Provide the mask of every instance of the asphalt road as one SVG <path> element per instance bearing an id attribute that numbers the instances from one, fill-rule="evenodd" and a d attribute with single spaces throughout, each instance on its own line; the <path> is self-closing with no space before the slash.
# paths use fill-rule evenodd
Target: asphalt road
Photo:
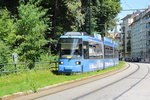
<path id="1" fill-rule="evenodd" d="M 37 100 L 150 100 L 150 64 L 138 63 L 129 63 L 130 65 L 130 67 L 122 72 L 115 74 L 105 78 L 99 79 L 95 81 L 89 82 L 85 84 L 77 86 L 74 87 L 66 90 L 49 95 L 44 96 L 36 99 Z"/>

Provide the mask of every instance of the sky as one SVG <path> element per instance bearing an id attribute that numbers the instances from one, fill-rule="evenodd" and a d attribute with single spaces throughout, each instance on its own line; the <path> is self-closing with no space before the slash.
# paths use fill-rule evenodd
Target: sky
<path id="1" fill-rule="evenodd" d="M 150 0 L 121 0 L 121 6 L 123 10 L 130 9 L 139 9 L 148 8 L 148 5 L 150 5 Z M 118 15 L 119 20 L 120 22 L 122 18 L 124 18 L 127 14 L 131 14 L 134 12 L 132 11 L 121 11 Z"/>

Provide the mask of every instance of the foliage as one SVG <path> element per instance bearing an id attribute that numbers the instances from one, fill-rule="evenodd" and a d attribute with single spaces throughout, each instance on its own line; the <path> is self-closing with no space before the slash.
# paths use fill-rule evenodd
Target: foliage
<path id="1" fill-rule="evenodd" d="M 14 19 L 13 18 L 10 14 L 8 10 L 4 9 L 1 9 L 0 12 L 0 39 L 4 41 L 7 45 L 9 45 L 13 46 L 15 42 L 16 37 L 15 39 L 16 36 L 15 34 L 16 32 L 16 24 L 14 23 Z"/>
<path id="2" fill-rule="evenodd" d="M 0 10 L 0 39 L 5 43 L 5 47 L 9 47 L 11 51 L 17 52 L 19 55 L 21 61 L 28 61 L 30 62 L 39 61 L 39 59 L 43 59 L 46 54 L 51 52 L 57 54 L 57 49 L 53 47 L 55 46 L 60 35 L 64 34 L 64 32 L 71 31 L 82 31 L 89 32 L 89 18 L 90 12 L 91 10 L 91 15 L 92 33 L 97 32 L 103 35 L 104 36 L 105 29 L 108 30 L 108 29 L 112 29 L 115 24 L 115 20 L 114 19 L 121 9 L 120 4 L 120 0 L 1 0 L 0 3 L 0 8 L 6 8 L 9 10 Z M 15 14 L 15 17 L 11 16 Z M 41 58 L 42 56 L 43 54 L 43 58 Z M 88 2 L 91 1 L 91 3 Z M 11 13 L 8 12 L 10 11 Z M 104 27 L 106 26 L 107 28 Z"/>
<path id="3" fill-rule="evenodd" d="M 121 9 L 120 4 L 120 0 L 91 0 L 90 6 L 92 18 L 91 17 L 92 21 L 92 31 L 96 31 L 102 34 L 103 36 L 105 31 L 105 26 L 107 30 L 114 27 L 111 26 L 114 26 L 115 21 L 114 19 L 117 15 Z M 84 7 L 89 8 L 89 2 L 86 1 L 88 0 L 81 0 L 83 5 L 81 6 Z M 89 27 L 86 26 L 89 24 L 89 19 L 87 18 L 89 18 L 87 15 L 86 20 L 84 27 L 86 30 L 87 32 L 88 30 Z"/>
<path id="4" fill-rule="evenodd" d="M 49 16 L 52 22 L 51 24 L 52 26 L 52 31 L 49 32 L 51 33 L 46 33 L 48 37 L 49 36 L 53 38 L 53 39 L 57 39 L 60 35 L 64 34 L 64 32 L 71 31 L 78 31 L 78 30 L 81 26 L 81 22 L 83 25 L 84 19 L 81 18 L 83 14 L 81 13 L 81 9 L 77 9 L 80 8 L 81 8 L 81 1 L 79 0 L 70 0 L 72 1 L 68 0 L 43 0 L 42 5 L 46 8 L 52 8 L 50 9 L 48 14 L 52 14 Z"/>
<path id="5" fill-rule="evenodd" d="M 70 0 L 39 0 L 43 3 L 41 5 L 45 8 L 50 8 L 50 9 L 47 14 L 51 20 L 52 23 L 49 23 L 49 27 L 52 27 L 52 30 L 50 30 L 45 33 L 46 35 L 46 36 L 56 39 L 65 32 L 68 31 L 81 31 L 81 29 L 84 31 L 88 32 L 89 30 L 89 7 L 89 3 L 91 7 L 92 21 L 92 30 L 93 32 L 96 31 L 101 33 L 104 34 L 105 26 L 104 24 L 106 23 L 107 29 L 112 29 L 115 24 L 115 20 L 114 19 L 121 9 L 120 4 L 120 0 Z M 15 9 L 18 4 L 18 0 L 5 1 L 3 0 L 1 1 L 0 2 L 2 7 L 6 6 L 11 12 L 16 12 L 16 9 Z M 27 2 L 29 0 L 22 0 Z M 88 2 L 91 1 L 91 3 Z M 11 5 L 11 6 L 9 5 L 10 3 Z M 82 24 L 84 25 L 81 25 Z"/>
<path id="6" fill-rule="evenodd" d="M 9 47 L 1 40 L 0 41 L 0 64 L 4 63 L 8 63 L 8 58 L 10 58 L 10 56 L 11 52 Z M 0 68 L 1 70 L 1 66 Z"/>
<path id="7" fill-rule="evenodd" d="M 81 8 L 80 10 L 81 6 L 81 1 L 79 0 L 75 0 L 69 1 L 71 0 L 66 0 L 65 3 L 65 4 L 67 8 L 67 18 L 70 23 L 67 25 L 70 26 L 71 30 L 69 31 L 78 31 L 78 28 L 81 27 L 82 23 L 83 25 L 84 19 L 82 18 L 83 14 L 81 12 Z"/>
<path id="8" fill-rule="evenodd" d="M 39 7 L 39 2 L 35 0 L 30 0 L 30 1 L 26 3 L 22 1 L 21 4 L 18 8 L 19 17 L 17 21 L 17 28 L 18 26 L 17 35 L 17 39 L 16 43 L 18 47 L 17 49 L 18 53 L 21 57 L 21 60 L 31 62 L 35 62 L 38 58 L 40 55 L 42 51 L 42 46 L 44 46 L 47 42 L 45 38 L 45 34 L 43 34 L 47 31 L 48 27 L 47 23 L 46 23 L 48 20 L 49 19 L 45 17 L 45 15 L 47 12 L 47 10 L 40 6 Z"/>
<path id="9" fill-rule="evenodd" d="M 13 47 L 15 44 L 16 34 L 15 36 L 16 30 L 16 24 L 14 22 L 13 18 L 10 14 L 8 10 L 4 9 L 1 9 L 0 12 L 0 48 L 1 46 L 0 53 L 0 63 L 7 63 L 11 55 Z"/>
<path id="10" fill-rule="evenodd" d="M 112 27 L 112 24 L 114 27 L 115 21 L 116 20 L 114 20 L 117 15 L 121 9 L 120 5 L 120 1 L 118 0 L 102 0 L 101 4 L 97 6 L 99 7 L 97 7 L 98 9 L 98 14 L 96 16 L 97 20 L 96 18 L 97 23 L 96 21 L 97 25 L 96 30 L 100 32 L 104 32 L 103 33 L 105 32 L 105 27 L 107 27 L 107 30 Z M 107 26 L 104 26 L 105 23 Z M 104 25 L 101 25 L 102 24 Z"/>
<path id="11" fill-rule="evenodd" d="M 43 62 L 48 61 L 53 62 L 58 61 L 58 56 L 57 55 L 53 55 L 48 53 L 45 53 L 41 54 L 41 55 L 39 60 Z"/>

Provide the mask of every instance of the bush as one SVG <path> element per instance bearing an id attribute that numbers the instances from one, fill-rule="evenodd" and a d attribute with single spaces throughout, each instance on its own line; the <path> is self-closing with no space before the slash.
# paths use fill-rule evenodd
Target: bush
<path id="1" fill-rule="evenodd" d="M 58 56 L 56 55 L 54 55 L 46 53 L 45 54 L 41 54 L 40 59 L 41 62 L 49 61 L 52 62 L 58 61 Z"/>
<path id="2" fill-rule="evenodd" d="M 0 41 L 0 63 L 8 63 L 8 59 L 10 56 L 11 52 L 9 47 L 1 40 Z"/>

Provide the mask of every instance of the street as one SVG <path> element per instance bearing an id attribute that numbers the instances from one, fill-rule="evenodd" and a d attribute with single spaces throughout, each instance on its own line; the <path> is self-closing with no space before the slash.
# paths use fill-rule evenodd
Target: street
<path id="1" fill-rule="evenodd" d="M 129 63 L 130 65 L 130 67 L 124 71 L 113 75 L 99 80 L 95 81 L 82 85 L 76 87 L 63 91 L 53 94 L 38 98 L 35 100 L 150 100 L 150 89 L 149 85 L 150 81 L 149 66 L 150 64 L 138 63 Z"/>

